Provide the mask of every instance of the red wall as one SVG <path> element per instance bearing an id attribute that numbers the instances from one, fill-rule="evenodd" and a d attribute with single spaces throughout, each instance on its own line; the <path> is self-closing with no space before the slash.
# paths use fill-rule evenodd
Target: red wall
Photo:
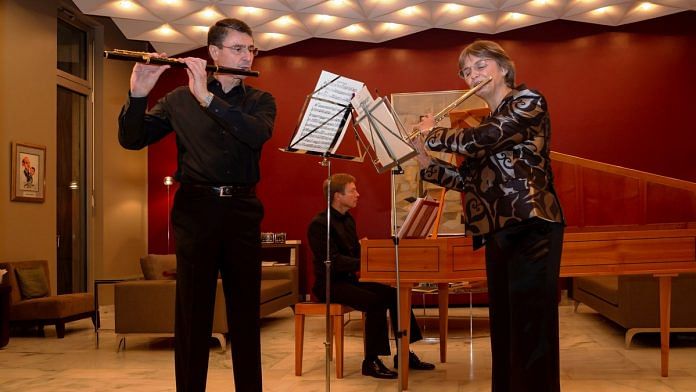
<path id="1" fill-rule="evenodd" d="M 287 233 L 289 239 L 300 239 L 306 244 L 306 226 L 314 214 L 325 207 L 320 185 L 327 173 L 317 158 L 284 153 L 277 150 L 289 143 L 306 95 L 313 90 L 322 69 L 365 82 L 369 88 L 381 95 L 404 92 L 462 89 L 467 87 L 457 76 L 457 58 L 462 48 L 476 38 L 496 39 L 507 51 L 517 64 L 517 81 L 544 92 L 549 102 L 553 127 L 552 150 L 590 159 L 696 182 L 696 166 L 690 159 L 696 148 L 694 121 L 682 119 L 684 115 L 693 113 L 696 77 L 692 69 L 696 61 L 696 36 L 691 32 L 696 19 L 696 12 L 690 11 L 626 26 L 611 27 L 566 21 L 554 21 L 492 36 L 447 30 L 430 30 L 380 44 L 373 44 L 321 39 L 311 39 L 261 54 L 255 61 L 254 68 L 261 71 L 261 77 L 247 82 L 273 94 L 277 100 L 278 112 L 273 138 L 265 145 L 262 160 L 262 180 L 257 190 L 267 210 L 261 230 Z M 371 164 L 334 161 L 333 172 L 345 171 L 356 175 L 361 196 L 359 207 L 352 212 L 356 218 L 360 236 L 383 238 L 389 234 L 389 174 L 378 175 Z M 161 178 L 174 172 L 176 164 L 175 141 L 171 137 L 149 149 L 149 251 L 155 253 L 166 253 L 166 190 Z M 186 83 L 185 73 L 168 70 L 151 97 L 156 98 L 177 85 Z M 341 152 L 354 152 L 352 139 L 346 138 Z M 311 258 L 305 245 L 301 257 L 306 267 Z M 311 274 L 305 270 L 306 287 L 311 284 Z M 204 57 L 204 51 L 198 50 L 193 54 Z"/>

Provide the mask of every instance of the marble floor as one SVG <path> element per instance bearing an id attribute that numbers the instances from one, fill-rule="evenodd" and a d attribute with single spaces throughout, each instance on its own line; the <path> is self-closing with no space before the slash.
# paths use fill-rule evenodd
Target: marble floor
<path id="1" fill-rule="evenodd" d="M 46 337 L 12 336 L 8 345 L 0 351 L 0 391 L 32 392 L 37 391 L 174 391 L 172 338 L 128 338 L 126 351 L 116 352 L 117 340 L 113 330 L 113 307 L 102 307 L 102 325 L 99 348 L 95 348 L 95 335 L 89 319 L 68 324 L 65 339 L 56 339 L 53 327 L 46 327 Z M 670 361 L 670 377 L 660 377 L 659 337 L 655 334 L 638 334 L 630 350 L 624 347 L 624 331 L 583 305 L 575 313 L 568 302 L 560 305 L 560 335 L 562 391 L 567 392 L 629 392 L 696 391 L 696 334 L 673 334 Z M 447 364 L 439 363 L 439 347 L 435 338 L 437 329 L 432 323 L 437 309 L 417 309 L 416 314 L 424 317 L 426 339 L 413 345 L 414 351 L 424 360 L 437 364 L 435 371 L 410 373 L 410 391 L 490 391 L 490 348 L 487 327 L 487 308 L 474 308 L 473 339 L 469 335 L 469 308 L 451 309 L 450 333 Z M 326 390 L 323 341 L 324 322 L 322 318 L 307 318 L 303 376 L 294 376 L 294 327 L 291 309 L 285 309 L 263 320 L 262 335 L 264 391 L 296 391 L 309 392 Z M 362 344 L 360 314 L 353 314 L 346 324 L 345 372 L 343 380 L 336 380 L 332 369 L 331 391 L 397 391 L 396 380 L 380 380 L 361 376 Z M 212 339 L 207 391 L 233 391 L 230 351 L 224 354 Z M 383 358 L 388 365 L 392 364 L 391 358 Z"/>

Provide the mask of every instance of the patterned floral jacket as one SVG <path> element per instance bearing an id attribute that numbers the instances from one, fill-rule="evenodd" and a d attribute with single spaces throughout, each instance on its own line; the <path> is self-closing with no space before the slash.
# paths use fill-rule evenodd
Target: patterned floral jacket
<path id="1" fill-rule="evenodd" d="M 435 128 L 428 136 L 424 144 L 431 150 L 456 153 L 465 158 L 463 164 L 458 168 L 448 163 L 434 159 L 429 167 L 421 170 L 421 179 L 465 193 L 464 210 L 467 234 L 474 236 L 474 247 L 481 246 L 486 235 L 519 222 L 535 217 L 555 222 L 564 223 L 561 207 L 554 190 L 549 155 L 550 121 L 545 98 L 538 92 L 521 85 L 514 89 L 504 98 L 499 107 L 474 128 L 459 129 Z"/>

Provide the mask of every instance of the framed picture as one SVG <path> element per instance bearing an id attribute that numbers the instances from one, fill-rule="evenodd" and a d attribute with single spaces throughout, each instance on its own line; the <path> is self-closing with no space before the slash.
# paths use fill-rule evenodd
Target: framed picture
<path id="1" fill-rule="evenodd" d="M 273 232 L 262 232 L 261 235 L 261 242 L 264 243 L 274 243 L 275 241 L 275 236 Z"/>
<path id="2" fill-rule="evenodd" d="M 46 151 L 45 146 L 19 142 L 13 142 L 11 156 L 12 161 L 11 186 L 11 201 L 37 202 L 45 202 L 45 196 Z"/>
<path id="3" fill-rule="evenodd" d="M 409 93 L 396 93 L 391 95 L 392 106 L 407 131 L 412 130 L 419 121 L 421 116 L 428 113 L 436 114 L 451 104 L 464 94 L 466 90 L 421 92 Z M 439 200 L 443 188 L 433 184 L 421 181 L 419 174 L 419 168 L 415 158 L 401 165 L 405 173 L 395 177 L 396 209 L 396 220 L 398 228 L 402 225 L 415 198 L 427 196 Z M 464 225 L 462 221 L 462 208 L 461 193 L 450 191 L 445 193 L 442 217 L 438 229 L 438 233 L 452 235 L 464 233 Z M 488 106 L 483 100 L 475 95 L 460 104 L 455 110 L 480 108 Z M 454 162 L 451 154 L 439 153 L 431 153 L 436 157 L 445 161 Z M 437 126 L 450 127 L 449 118 L 445 117 Z"/>

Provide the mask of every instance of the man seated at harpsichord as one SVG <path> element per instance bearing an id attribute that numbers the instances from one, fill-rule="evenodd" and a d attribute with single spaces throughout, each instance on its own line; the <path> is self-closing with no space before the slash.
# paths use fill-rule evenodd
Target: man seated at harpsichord
<path id="1" fill-rule="evenodd" d="M 348 211 L 356 206 L 359 196 L 353 175 L 338 173 L 323 183 L 324 196 L 331 195 L 331 216 L 330 249 L 331 271 L 330 302 L 343 304 L 365 313 L 365 356 L 362 366 L 362 374 L 378 378 L 395 378 L 399 375 L 385 366 L 378 356 L 391 355 L 387 319 L 387 309 L 390 313 L 392 331 L 397 334 L 397 291 L 393 287 L 373 282 L 360 282 L 357 277 L 360 266 L 360 246 L 354 219 Z M 313 292 L 321 301 L 325 301 L 326 292 L 325 261 L 327 254 L 326 249 L 327 211 L 322 211 L 313 218 L 308 229 L 308 238 L 310 247 L 313 253 L 315 280 Z M 409 368 L 417 370 L 431 370 L 435 368 L 433 364 L 421 361 L 413 352 L 409 352 Z M 413 343 L 422 339 L 421 332 L 411 311 L 409 341 Z M 398 368 L 398 357 L 394 356 L 394 366 Z"/>

